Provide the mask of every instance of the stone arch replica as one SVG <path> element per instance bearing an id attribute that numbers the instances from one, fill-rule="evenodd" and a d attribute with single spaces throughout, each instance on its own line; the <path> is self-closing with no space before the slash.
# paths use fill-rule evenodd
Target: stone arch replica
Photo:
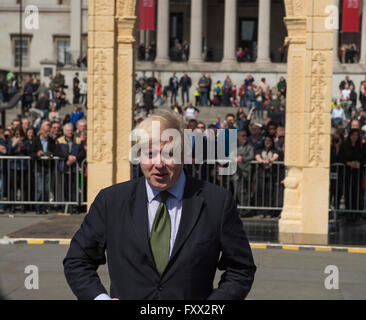
<path id="1" fill-rule="evenodd" d="M 285 180 L 285 202 L 279 223 L 280 241 L 292 243 L 327 243 L 328 225 L 330 141 L 330 117 L 333 52 L 333 29 L 327 29 L 325 23 L 327 16 L 326 7 L 334 4 L 334 0 L 284 0 L 286 9 L 285 21 L 288 31 L 287 41 L 289 45 L 287 78 L 288 86 L 287 100 L 286 143 L 285 163 L 289 171 Z M 109 185 L 130 179 L 131 173 L 129 158 L 130 143 L 129 137 L 132 127 L 134 93 L 134 47 L 138 0 L 89 0 L 88 68 L 89 80 L 88 103 L 88 199 L 90 205 L 99 190 Z"/>

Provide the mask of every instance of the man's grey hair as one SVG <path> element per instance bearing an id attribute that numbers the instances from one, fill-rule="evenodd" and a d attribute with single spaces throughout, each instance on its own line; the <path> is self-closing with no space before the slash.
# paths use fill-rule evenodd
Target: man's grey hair
<path id="1" fill-rule="evenodd" d="M 67 128 L 71 127 L 72 131 L 74 129 L 73 125 L 71 123 L 67 123 L 63 126 L 63 130 L 64 132 Z"/>
<path id="2" fill-rule="evenodd" d="M 76 126 L 78 127 L 79 124 L 83 123 L 87 124 L 87 120 L 85 119 L 80 119 L 79 121 L 78 119 Z"/>

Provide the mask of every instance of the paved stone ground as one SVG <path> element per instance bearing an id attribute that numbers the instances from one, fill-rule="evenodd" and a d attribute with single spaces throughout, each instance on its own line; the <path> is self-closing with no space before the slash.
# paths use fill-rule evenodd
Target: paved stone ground
<path id="1" fill-rule="evenodd" d="M 258 269 L 253 287 L 247 299 L 366 299 L 366 254 L 341 252 L 293 251 L 266 248 L 268 249 L 253 249 L 254 258 Z M 75 299 L 64 278 L 62 261 L 66 254 L 69 245 L 47 244 L 14 244 L 12 245 L 0 245 L 0 289 L 7 299 L 29 299 L 33 300 L 44 299 Z M 83 216 L 77 216 L 61 217 L 55 213 L 45 216 L 39 216 L 32 213 L 26 214 L 0 215 L 0 238 L 11 234 L 15 235 L 29 231 L 36 230 L 35 225 L 44 229 L 52 221 L 59 222 L 70 230 L 78 227 Z M 25 290 L 24 281 L 27 276 L 24 272 L 27 265 L 36 265 L 39 269 L 40 281 L 38 290 Z M 327 290 L 324 285 L 325 278 L 329 276 L 323 272 L 328 265 L 336 265 L 339 270 L 339 290 Z M 102 266 L 99 271 L 100 276 L 104 285 L 109 289 L 109 280 L 106 266 Z M 215 285 L 219 282 L 220 271 L 215 277 Z"/>
<path id="2" fill-rule="evenodd" d="M 286 251 L 275 249 L 253 249 L 255 262 L 258 268 L 253 286 L 248 299 L 260 300 L 265 299 L 271 300 L 276 299 L 329 299 L 333 300 L 366 299 L 366 256 L 361 254 L 355 254 L 338 252 Z M 0 245 L 0 285 L 3 295 L 9 300 L 47 300 L 51 299 L 62 300 L 75 299 L 66 282 L 63 272 L 62 260 L 66 254 L 68 246 L 51 244 L 37 245 L 16 244 L 12 245 Z M 24 282 L 27 275 L 24 271 L 27 265 L 36 265 L 39 270 L 39 290 L 25 290 Z M 327 290 L 324 285 L 325 278 L 329 276 L 323 272 L 327 265 L 336 265 L 339 269 L 339 290 Z M 102 266 L 98 271 L 104 286 L 109 290 L 109 280 L 106 266 Z M 214 283 L 217 285 L 219 278 L 218 272 Z"/>

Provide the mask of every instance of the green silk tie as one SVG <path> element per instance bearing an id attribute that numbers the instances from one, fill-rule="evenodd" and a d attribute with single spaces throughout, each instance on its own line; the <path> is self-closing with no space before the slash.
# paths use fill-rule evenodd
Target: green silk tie
<path id="1" fill-rule="evenodd" d="M 161 201 L 157 210 L 154 220 L 151 232 L 150 241 L 151 248 L 153 255 L 156 267 L 160 274 L 162 274 L 168 262 L 169 258 L 170 247 L 171 225 L 170 217 L 169 212 L 166 205 L 166 201 L 170 194 L 166 191 L 161 191 L 160 194 Z"/>

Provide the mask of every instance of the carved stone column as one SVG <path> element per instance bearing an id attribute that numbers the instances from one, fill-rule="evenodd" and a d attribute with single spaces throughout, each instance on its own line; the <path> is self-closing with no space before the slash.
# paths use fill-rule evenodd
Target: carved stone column
<path id="1" fill-rule="evenodd" d="M 114 173 L 114 123 L 113 121 L 115 113 L 115 35 L 115 6 L 114 1 L 108 0 L 89 0 L 88 63 L 88 108 L 87 112 L 88 128 L 87 156 L 88 168 L 88 192 L 87 197 L 89 206 L 99 191 L 115 182 Z"/>
<path id="2" fill-rule="evenodd" d="M 333 0 L 285 0 L 286 10 L 286 16 L 285 20 L 288 30 L 289 51 L 288 56 L 286 119 L 286 138 L 285 164 L 288 169 L 288 175 L 285 180 L 285 194 L 284 205 L 279 224 L 280 242 L 295 243 L 327 243 L 328 237 L 329 181 L 330 151 L 330 134 L 331 130 L 330 113 L 332 85 L 333 51 L 333 30 L 328 30 L 325 26 L 326 13 L 325 6 L 333 4 Z"/>
<path id="3" fill-rule="evenodd" d="M 116 97 L 116 101 L 117 105 L 115 117 L 115 149 L 116 183 L 126 181 L 131 178 L 131 167 L 129 159 L 131 144 L 129 139 L 133 123 L 134 95 L 134 51 L 136 16 L 136 0 L 123 1 L 119 0 L 117 3 L 117 63 L 116 88 L 118 93 Z"/>
<path id="4" fill-rule="evenodd" d="M 96 195 L 101 189 L 116 183 L 129 180 L 131 174 L 129 159 L 130 144 L 129 137 L 132 127 L 132 117 L 134 101 L 134 51 L 136 12 L 136 0 L 89 0 L 89 30 L 88 37 L 89 41 L 88 58 L 88 109 L 87 113 L 88 123 L 88 148 L 87 152 L 88 170 L 88 207 L 92 203 Z"/>

